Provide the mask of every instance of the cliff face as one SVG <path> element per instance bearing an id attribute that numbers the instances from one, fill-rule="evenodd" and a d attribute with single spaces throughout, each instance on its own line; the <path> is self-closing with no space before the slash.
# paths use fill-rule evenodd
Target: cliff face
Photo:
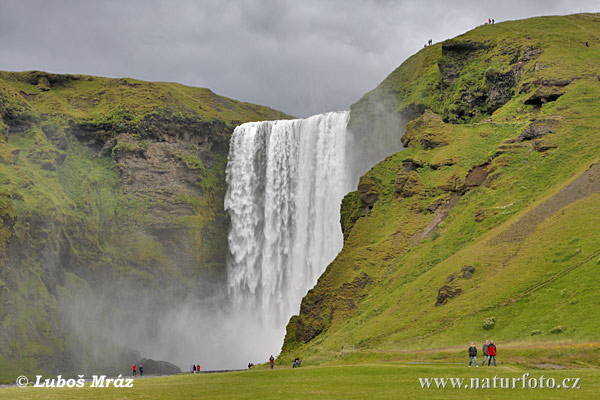
<path id="1" fill-rule="evenodd" d="M 403 143 L 408 148 L 385 159 L 361 178 L 357 192 L 350 193 L 342 203 L 343 250 L 303 300 L 299 316 L 290 319 L 281 359 L 287 360 L 299 355 L 315 362 L 340 358 L 344 346 L 352 343 L 359 352 L 355 359 L 417 357 L 422 350 L 436 352 L 436 357 L 451 359 L 470 341 L 492 337 L 510 347 L 509 342 L 597 341 L 599 288 L 589 278 L 598 279 L 598 237 L 599 178 L 600 120 L 596 112 L 600 103 L 599 52 L 600 14 L 586 14 L 560 17 L 544 17 L 483 26 L 451 40 L 425 48 L 407 60 L 371 92 L 352 107 L 350 128 L 367 142 L 381 115 L 393 115 L 398 122 L 387 127 L 403 134 Z M 589 356 L 577 353 L 583 363 L 599 351 L 596 346 Z M 528 356 L 522 352 L 511 360 L 523 362 Z M 514 357 L 507 349 L 506 358 Z"/>
<path id="2" fill-rule="evenodd" d="M 106 298 L 108 306 L 135 308 L 136 302 L 149 301 L 159 312 L 164 295 L 175 301 L 190 293 L 202 297 L 218 290 L 225 277 L 227 218 L 223 210 L 223 200 L 226 188 L 224 176 L 230 134 L 238 123 L 258 120 L 287 118 L 284 114 L 268 108 L 239 102 L 216 95 L 209 90 L 167 83 L 151 83 L 125 79 L 109 79 L 85 76 L 58 75 L 35 71 L 20 73 L 0 73 L 0 374 L 41 368 L 49 372 L 71 370 L 93 359 L 85 345 L 69 335 L 77 321 L 72 314 L 77 299 Z M 114 352 L 124 357 L 132 352 L 117 348 Z"/>

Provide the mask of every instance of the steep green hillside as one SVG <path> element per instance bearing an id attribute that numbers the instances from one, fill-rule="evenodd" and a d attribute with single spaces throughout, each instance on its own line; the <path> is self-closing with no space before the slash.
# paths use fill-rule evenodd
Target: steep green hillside
<path id="1" fill-rule="evenodd" d="M 103 296 L 107 307 L 139 311 L 138 302 L 158 314 L 165 294 L 175 299 L 188 293 L 203 296 L 224 278 L 227 219 L 223 209 L 225 186 L 224 174 L 230 134 L 237 124 L 248 121 L 287 118 L 284 114 L 268 108 L 224 98 L 208 90 L 171 83 L 153 83 L 127 79 L 110 79 L 87 76 L 59 75 L 35 71 L 19 73 L 0 72 L 0 376 L 13 372 L 70 370 L 91 360 L 86 344 L 66 335 L 68 331 L 82 329 L 74 313 L 81 298 L 93 302 L 94 296 Z M 130 353 L 116 347 L 113 354 L 101 353 L 108 364 L 113 355 L 122 356 Z M 79 337 L 98 342 L 93 332 L 81 331 Z M 92 316 L 103 322 L 103 314 Z"/>
<path id="2" fill-rule="evenodd" d="M 347 344 L 358 350 L 345 361 L 374 358 L 395 359 L 463 359 L 470 341 L 496 340 L 502 359 L 528 363 L 581 363 L 599 365 L 600 299 L 600 100 L 600 13 L 559 17 L 545 17 L 481 26 L 456 38 L 427 47 L 408 59 L 376 88 L 352 107 L 351 128 L 368 140 L 368 133 L 387 112 L 407 123 L 403 142 L 407 149 L 387 158 L 361 178 L 357 192 L 348 194 L 342 204 L 342 224 L 345 236 L 344 249 L 302 301 L 300 314 L 289 322 L 281 360 L 287 362 L 298 354 L 310 363 L 338 359 Z M 564 347 L 556 343 L 588 343 Z"/>

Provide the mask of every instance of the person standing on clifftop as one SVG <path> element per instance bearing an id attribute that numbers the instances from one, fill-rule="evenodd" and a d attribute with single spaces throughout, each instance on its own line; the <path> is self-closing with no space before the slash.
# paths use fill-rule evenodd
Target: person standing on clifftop
<path id="1" fill-rule="evenodd" d="M 273 369 L 274 365 L 274 357 L 271 355 L 269 359 L 271 369 Z"/>

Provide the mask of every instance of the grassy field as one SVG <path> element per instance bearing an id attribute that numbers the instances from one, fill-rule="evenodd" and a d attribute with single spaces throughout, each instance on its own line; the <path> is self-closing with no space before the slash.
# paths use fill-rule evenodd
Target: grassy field
<path id="1" fill-rule="evenodd" d="M 600 372 L 596 369 L 578 369 L 548 370 L 524 369 L 511 365 L 481 368 L 469 368 L 465 365 L 447 364 L 435 364 L 423 365 L 390 363 L 353 366 L 304 367 L 297 369 L 285 368 L 272 370 L 264 369 L 219 374 L 183 375 L 134 380 L 133 388 L 53 388 L 15 387 L 0 389 L 0 398 L 5 399 L 172 399 L 379 399 L 417 398 L 436 399 L 538 399 L 589 399 L 600 393 Z M 580 378 L 580 389 L 523 389 L 521 381 L 516 381 L 516 388 L 502 389 L 498 380 L 496 389 L 493 388 L 493 378 L 508 378 L 511 386 L 514 378 L 521 378 L 525 372 L 531 374 L 526 379 L 544 377 L 545 381 L 550 378 L 562 385 L 564 378 Z M 469 385 L 472 378 L 478 378 L 482 386 L 485 379 L 489 377 L 491 389 L 464 389 L 452 388 L 450 381 L 445 389 L 434 387 L 423 389 L 418 378 L 464 378 L 463 385 Z"/>

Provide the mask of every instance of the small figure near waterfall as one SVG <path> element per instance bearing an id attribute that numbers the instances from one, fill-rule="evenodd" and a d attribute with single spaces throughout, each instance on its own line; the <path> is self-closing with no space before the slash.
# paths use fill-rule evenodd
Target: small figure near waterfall
<path id="1" fill-rule="evenodd" d="M 274 367 L 274 357 L 271 355 L 269 359 L 270 364 L 270 368 L 273 369 Z"/>
<path id="2" fill-rule="evenodd" d="M 136 366 L 134 363 L 132 366 L 132 375 L 135 376 L 136 376 Z"/>
<path id="3" fill-rule="evenodd" d="M 300 366 L 301 362 L 301 360 L 297 357 L 296 357 L 293 364 L 293 368 L 296 368 Z"/>
<path id="4" fill-rule="evenodd" d="M 196 371 L 199 375 L 200 371 L 200 366 L 198 363 L 196 367 Z"/>
<path id="5" fill-rule="evenodd" d="M 140 377 L 141 376 L 143 376 L 143 367 L 141 363 L 139 366 Z"/>

